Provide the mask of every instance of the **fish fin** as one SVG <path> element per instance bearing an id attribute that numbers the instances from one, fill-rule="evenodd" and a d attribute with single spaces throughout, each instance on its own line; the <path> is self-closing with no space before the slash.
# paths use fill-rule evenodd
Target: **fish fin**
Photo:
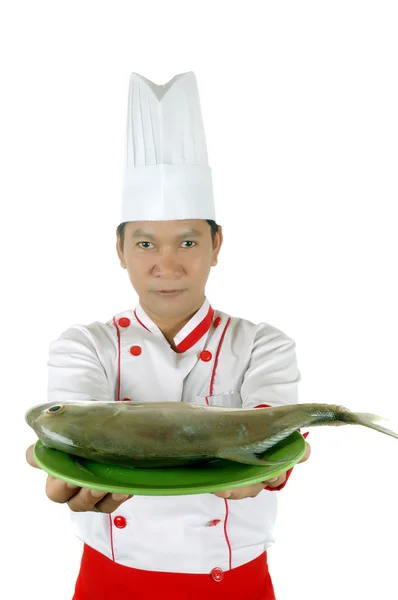
<path id="1" fill-rule="evenodd" d="M 236 462 L 250 465 L 261 466 L 275 466 L 281 464 L 286 463 L 286 461 L 268 461 L 261 458 L 255 455 L 252 450 L 234 449 L 229 449 L 229 450 L 218 453 L 216 457 L 229 460 Z"/>
<path id="2" fill-rule="evenodd" d="M 398 433 L 381 425 L 377 425 L 377 421 L 382 421 L 386 422 L 389 420 L 378 415 L 367 413 L 353 413 L 354 415 L 352 423 L 362 425 L 368 427 L 395 438 L 398 439 Z"/>

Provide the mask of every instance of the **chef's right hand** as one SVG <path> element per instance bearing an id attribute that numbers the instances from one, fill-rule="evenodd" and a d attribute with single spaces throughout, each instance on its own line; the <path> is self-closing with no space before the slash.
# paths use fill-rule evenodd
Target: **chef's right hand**
<path id="1" fill-rule="evenodd" d="M 120 505 L 132 496 L 117 494 L 112 494 L 95 490 L 90 490 L 85 488 L 73 487 L 69 484 L 48 474 L 46 486 L 46 493 L 49 499 L 57 503 L 67 503 L 70 509 L 74 512 L 82 512 L 91 511 L 103 513 L 111 513 L 118 509 Z M 26 450 L 26 461 L 33 467 L 40 468 L 35 461 L 33 454 L 33 444 Z"/>

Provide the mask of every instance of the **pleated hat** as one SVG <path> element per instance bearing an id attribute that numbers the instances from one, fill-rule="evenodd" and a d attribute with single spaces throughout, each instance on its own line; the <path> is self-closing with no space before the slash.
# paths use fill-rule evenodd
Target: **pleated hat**
<path id="1" fill-rule="evenodd" d="M 131 74 L 129 87 L 127 123 L 121 218 L 121 222 L 136 221 L 157 221 L 191 219 L 209 219 L 216 220 L 213 193 L 212 175 L 208 162 L 208 155 L 197 81 L 193 71 L 177 75 L 164 85 L 158 85 L 136 73 Z"/>

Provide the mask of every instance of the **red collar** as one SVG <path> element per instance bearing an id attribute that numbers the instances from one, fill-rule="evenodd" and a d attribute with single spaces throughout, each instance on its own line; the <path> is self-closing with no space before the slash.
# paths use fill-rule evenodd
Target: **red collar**
<path id="1" fill-rule="evenodd" d="M 174 339 L 174 343 L 180 353 L 185 352 L 194 346 L 209 330 L 213 319 L 214 311 L 206 298 L 202 306 L 176 336 Z M 134 311 L 135 318 L 140 325 L 147 330 L 155 334 L 164 337 L 157 325 L 151 320 L 139 304 Z"/>

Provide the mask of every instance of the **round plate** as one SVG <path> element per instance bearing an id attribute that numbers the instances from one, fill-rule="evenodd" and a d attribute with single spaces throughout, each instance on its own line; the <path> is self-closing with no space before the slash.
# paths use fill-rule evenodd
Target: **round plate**
<path id="1" fill-rule="evenodd" d="M 258 483 L 277 476 L 297 464 L 305 453 L 306 443 L 300 432 L 295 432 L 260 456 L 266 460 L 284 462 L 275 466 L 253 466 L 222 459 L 215 459 L 209 463 L 185 467 L 148 469 L 116 466 L 97 462 L 67 454 L 50 448 L 37 441 L 34 448 L 34 454 L 37 464 L 50 475 L 77 486 L 109 492 L 132 495 L 150 495 L 159 496 L 197 494 L 221 491 Z"/>

